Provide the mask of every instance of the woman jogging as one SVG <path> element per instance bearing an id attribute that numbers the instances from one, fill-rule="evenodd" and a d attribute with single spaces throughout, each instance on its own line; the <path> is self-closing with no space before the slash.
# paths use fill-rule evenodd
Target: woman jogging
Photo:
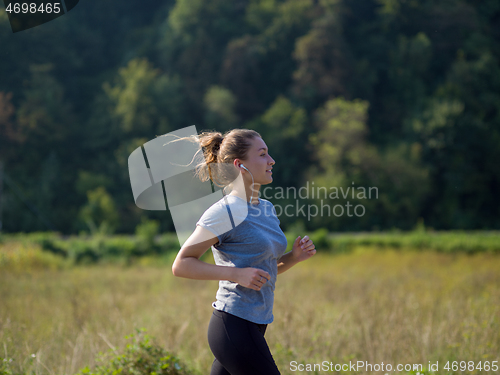
<path id="1" fill-rule="evenodd" d="M 272 182 L 272 170 L 275 163 L 259 133 L 245 129 L 235 129 L 223 135 L 217 132 L 203 133 L 195 139 L 204 150 L 205 160 L 197 167 L 197 174 L 203 182 L 210 179 L 219 186 L 225 186 L 225 191 L 230 193 L 207 209 L 198 222 L 194 231 L 181 248 L 172 266 L 174 276 L 204 280 L 219 280 L 219 288 L 213 305 L 214 309 L 208 328 L 208 341 L 215 358 L 211 370 L 211 375 L 273 375 L 280 374 L 264 337 L 267 325 L 273 321 L 273 309 L 275 282 L 278 274 L 313 256 L 316 252 L 313 242 L 306 236 L 295 240 L 291 250 L 286 254 L 287 240 L 281 229 L 272 203 L 257 196 L 261 186 Z M 211 246 L 216 265 L 198 260 Z"/>

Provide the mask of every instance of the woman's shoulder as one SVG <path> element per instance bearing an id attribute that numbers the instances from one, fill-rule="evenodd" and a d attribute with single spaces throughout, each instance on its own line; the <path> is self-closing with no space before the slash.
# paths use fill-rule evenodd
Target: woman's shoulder
<path id="1" fill-rule="evenodd" d="M 259 198 L 260 202 L 261 202 L 267 205 L 273 205 L 273 203 L 268 200 L 263 198 Z"/>
<path id="2" fill-rule="evenodd" d="M 203 214 L 197 223 L 197 224 L 211 231 L 217 235 L 220 242 L 223 242 L 226 235 L 229 235 L 229 233 L 246 219 L 248 215 L 248 210 L 247 203 L 240 198 L 231 195 L 227 195 L 210 206 Z"/>
<path id="3" fill-rule="evenodd" d="M 259 199 L 259 200 L 263 207 L 274 209 L 274 204 L 270 201 L 266 199 L 260 198 Z"/>
<path id="4" fill-rule="evenodd" d="M 238 206 L 243 206 L 240 199 L 230 195 L 224 195 L 221 199 L 214 203 L 208 208 L 205 211 L 201 217 L 218 217 L 227 215 L 229 211 L 238 211 L 235 209 L 242 209 Z"/>
<path id="5" fill-rule="evenodd" d="M 227 202 L 226 197 L 224 197 L 214 203 L 209 207 L 206 209 L 203 215 L 204 216 L 208 215 L 219 214 L 223 212 L 227 212 Z"/>

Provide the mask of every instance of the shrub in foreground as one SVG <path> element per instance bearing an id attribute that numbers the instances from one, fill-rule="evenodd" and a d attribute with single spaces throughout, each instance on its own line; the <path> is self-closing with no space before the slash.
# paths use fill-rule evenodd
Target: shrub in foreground
<path id="1" fill-rule="evenodd" d="M 144 329 L 136 329 L 137 333 L 126 337 L 131 339 L 133 343 L 127 344 L 122 354 L 115 350 L 111 350 L 105 353 L 100 353 L 96 361 L 100 364 L 94 369 L 90 369 L 88 366 L 80 370 L 77 375 L 114 375 L 118 374 L 123 375 L 191 375 L 192 373 L 173 355 L 160 346 L 154 343 L 153 338 L 147 334 Z"/>

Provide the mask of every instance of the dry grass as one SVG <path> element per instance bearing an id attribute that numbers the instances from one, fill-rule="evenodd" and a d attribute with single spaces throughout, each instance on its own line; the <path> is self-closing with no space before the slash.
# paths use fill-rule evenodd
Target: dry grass
<path id="1" fill-rule="evenodd" d="M 370 363 L 415 364 L 441 363 L 440 370 L 448 360 L 469 361 L 499 360 L 500 344 L 500 258 L 484 254 L 476 256 L 450 255 L 431 253 L 401 252 L 388 251 L 382 252 L 361 249 L 353 254 L 327 258 L 318 257 L 309 264 L 298 265 L 291 274 L 285 274 L 279 285 L 280 292 L 276 299 L 276 312 L 282 314 L 272 329 L 272 342 L 274 346 L 286 348 L 286 354 L 280 357 L 281 365 L 285 366 L 292 360 L 314 363 L 326 360 L 338 363 L 349 361 L 366 361 Z"/>
<path id="2" fill-rule="evenodd" d="M 372 363 L 440 363 L 440 371 L 447 360 L 500 360 L 500 257 L 489 254 L 479 254 L 472 256 L 414 252 L 372 251 L 360 249 L 352 253 L 338 256 L 319 255 L 278 277 L 274 321 L 265 334 L 282 374 L 298 374 L 290 370 L 290 361 L 309 363 L 361 361 Z M 202 374 L 208 374 L 212 358 L 206 339 L 206 332 L 218 283 L 178 279 L 172 276 L 169 268 L 145 265 L 128 268 L 113 266 L 78 267 L 70 269 L 6 272 L 4 267 L 0 274 L 0 357 L 13 358 L 17 370 L 39 374 L 72 374 L 86 365 L 92 366 L 98 352 L 126 345 L 125 336 L 133 332 L 134 328 L 144 327 L 161 344 Z"/>

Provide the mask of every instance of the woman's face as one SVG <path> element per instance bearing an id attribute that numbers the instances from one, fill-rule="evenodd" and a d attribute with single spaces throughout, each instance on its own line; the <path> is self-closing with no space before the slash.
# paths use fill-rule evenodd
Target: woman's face
<path id="1" fill-rule="evenodd" d="M 241 159 L 239 164 L 242 164 L 252 173 L 255 184 L 263 185 L 271 183 L 273 181 L 271 169 L 275 163 L 274 159 L 269 155 L 267 146 L 261 137 L 256 137 L 251 140 L 251 146 L 245 160 Z M 243 169 L 242 172 L 246 172 Z"/>

